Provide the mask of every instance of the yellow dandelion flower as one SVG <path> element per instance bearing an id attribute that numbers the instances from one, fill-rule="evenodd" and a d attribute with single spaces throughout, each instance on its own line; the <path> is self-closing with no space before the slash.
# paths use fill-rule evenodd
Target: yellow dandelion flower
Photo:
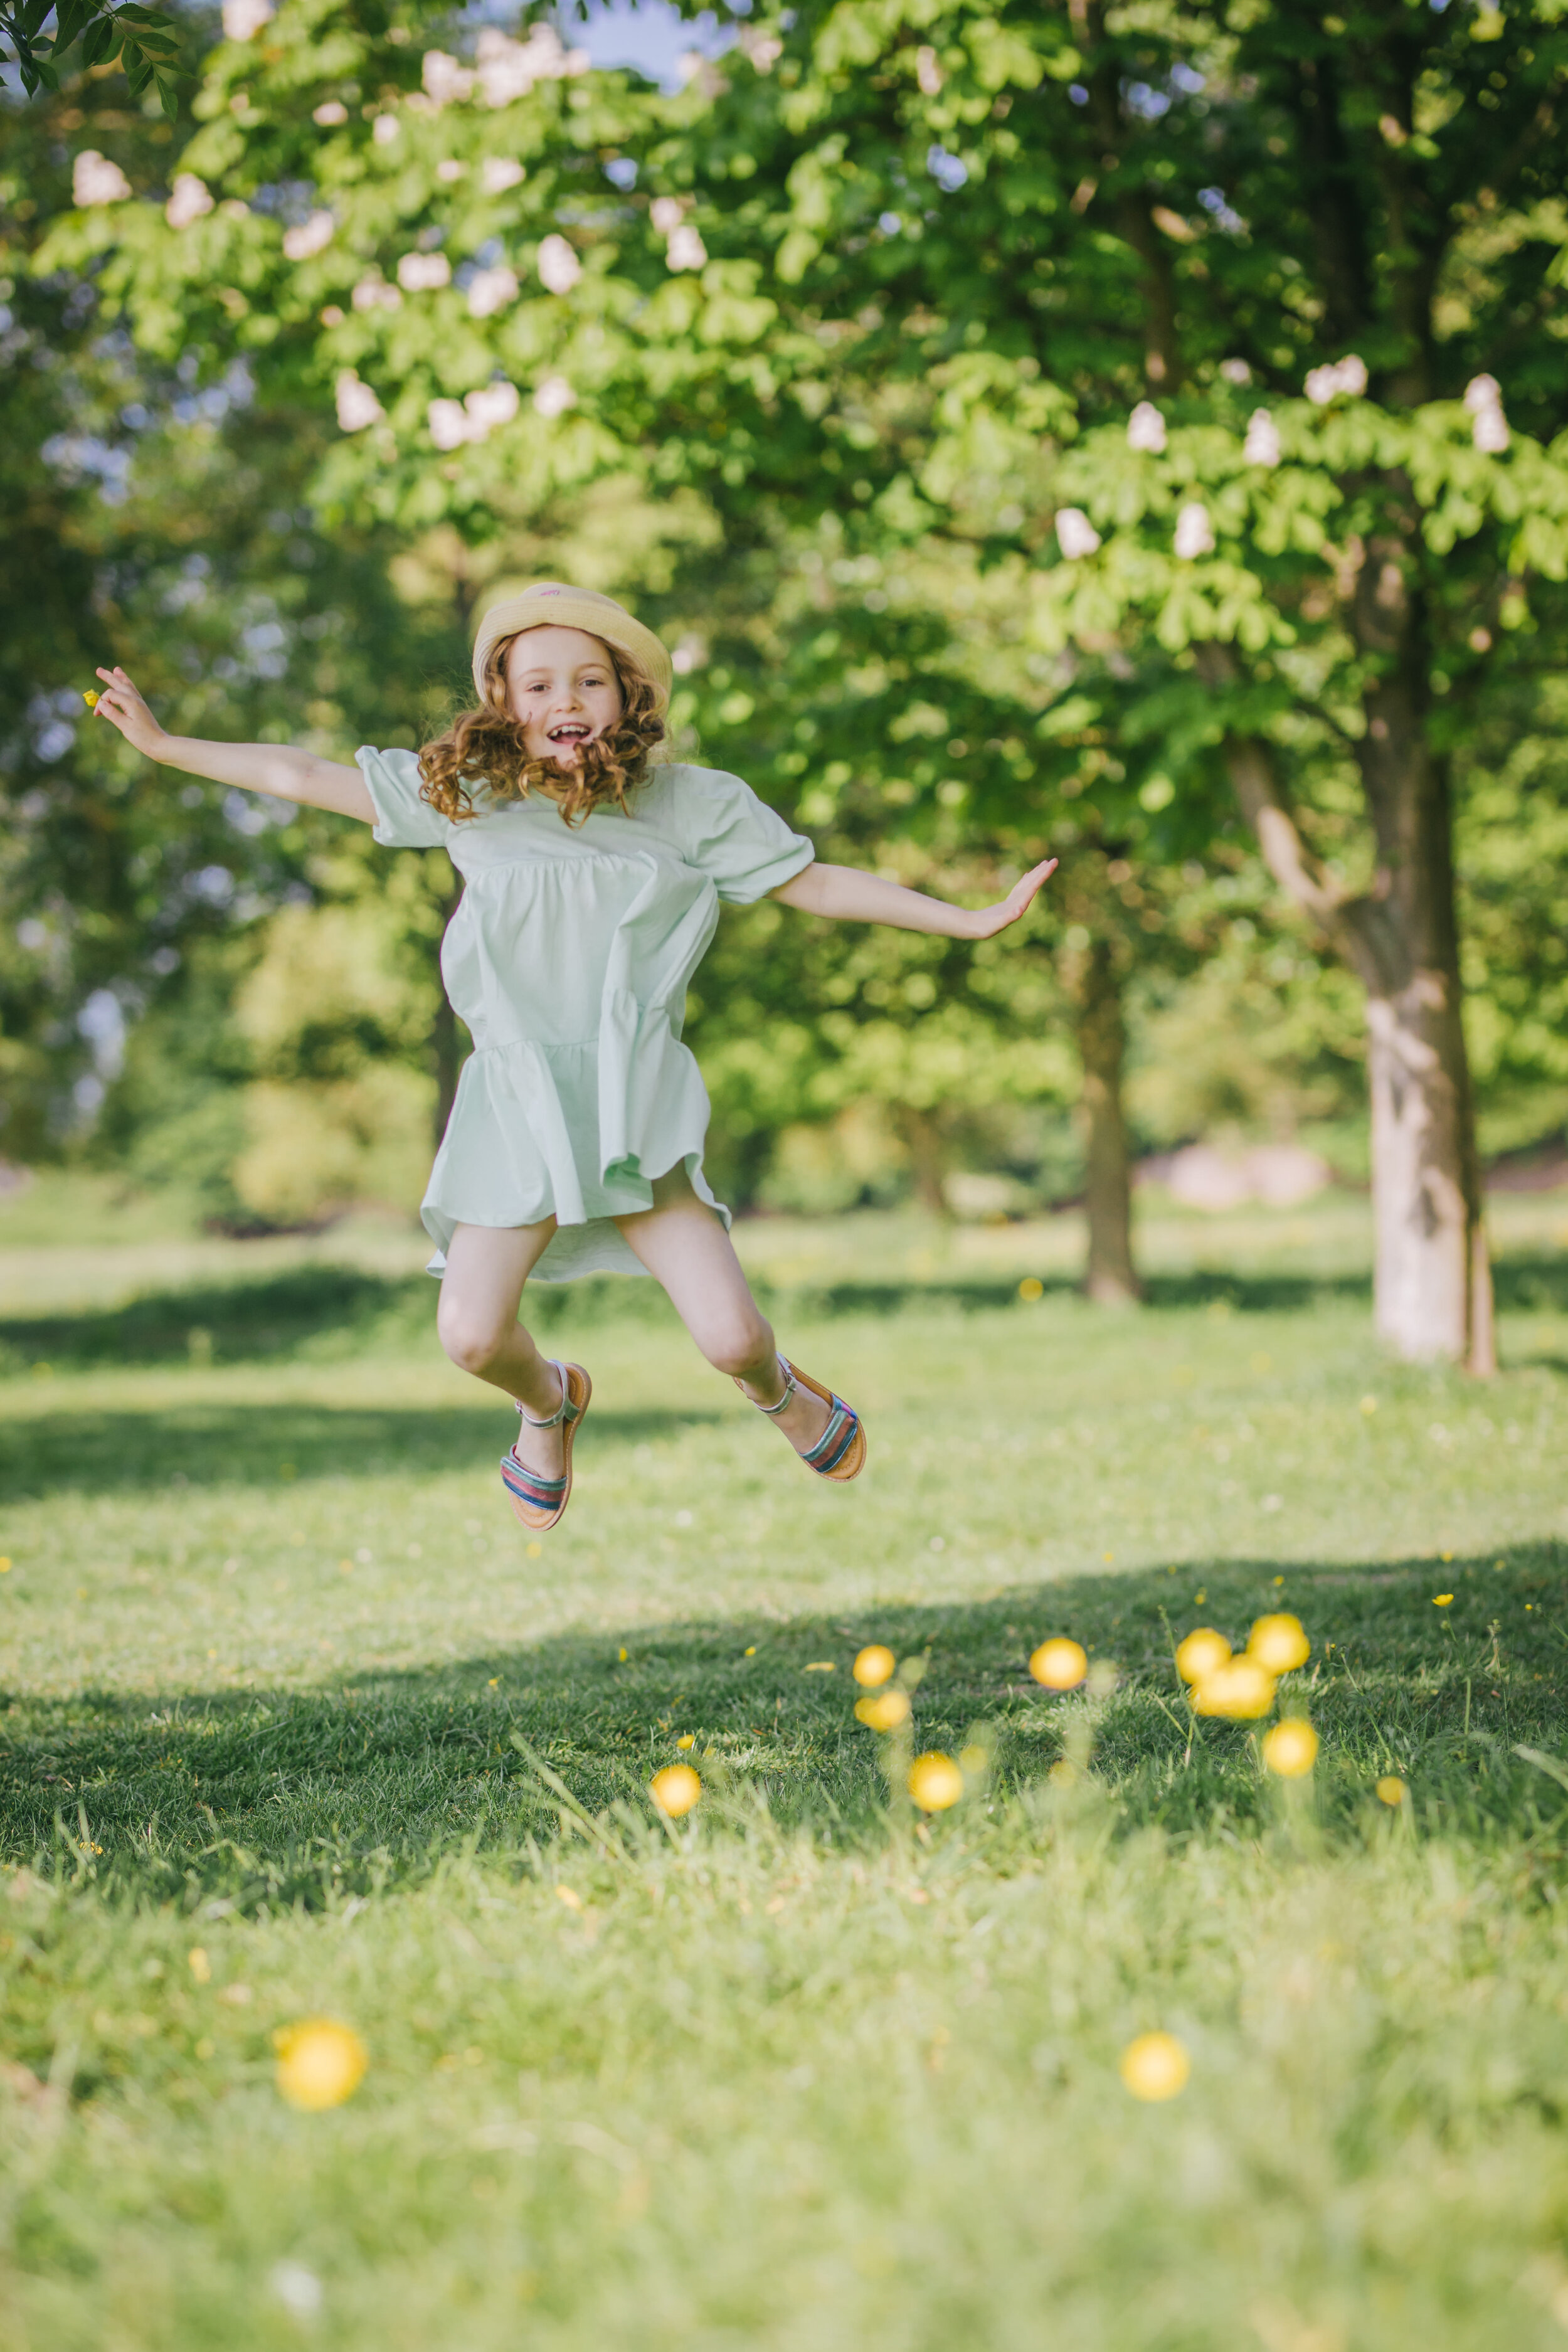
<path id="1" fill-rule="evenodd" d="M 1029 1671 L 1034 1679 L 1046 1688 L 1060 1691 L 1075 1688 L 1083 1681 L 1088 1670 L 1087 1654 L 1079 1643 L 1066 1637 L 1055 1637 L 1037 1646 L 1029 1659 Z"/>
<path id="2" fill-rule="evenodd" d="M 1193 1693 L 1193 1705 L 1197 1714 L 1236 1720 L 1255 1720 L 1268 1713 L 1275 1699 L 1275 1681 L 1264 1667 L 1250 1658 L 1232 1658 L 1198 1682 Z"/>
<path id="3" fill-rule="evenodd" d="M 310 2019 L 283 2030 L 273 2038 L 278 2053 L 276 2081 L 279 2093 L 289 2105 L 307 2112 L 321 2112 L 339 2105 L 353 2095 L 366 2073 L 369 2061 L 365 2044 L 353 2029 L 331 2019 Z"/>
<path id="4" fill-rule="evenodd" d="M 1379 1778 L 1375 1784 L 1375 1794 L 1384 1804 L 1392 1808 L 1399 1807 L 1405 1800 L 1408 1793 L 1406 1785 L 1402 1779 L 1394 1775 L 1385 1775 Z"/>
<path id="5" fill-rule="evenodd" d="M 1148 2103 L 1164 2102 L 1181 2094 L 1191 2075 L 1191 2060 L 1180 2039 L 1166 2032 L 1151 2032 L 1136 2037 L 1123 2051 L 1120 2063 L 1121 2077 L 1126 2088 L 1134 2097 Z"/>
<path id="6" fill-rule="evenodd" d="M 939 1751 L 931 1751 L 916 1759 L 910 1767 L 908 1783 L 910 1794 L 918 1807 L 928 1812 L 948 1810 L 963 1798 L 964 1787 L 963 1772 L 952 1759 Z"/>
<path id="7" fill-rule="evenodd" d="M 1247 1654 L 1269 1673 L 1277 1675 L 1302 1666 L 1310 1654 L 1310 1644 L 1298 1617 L 1286 1612 L 1261 1616 L 1252 1626 Z"/>
<path id="8" fill-rule="evenodd" d="M 856 1704 L 855 1712 L 858 1721 L 876 1731 L 888 1732 L 897 1728 L 910 1717 L 911 1706 L 908 1694 L 898 1688 L 862 1696 Z"/>
<path id="9" fill-rule="evenodd" d="M 854 1660 L 852 1671 L 854 1680 L 865 1689 L 877 1689 L 889 1681 L 895 1671 L 896 1660 L 892 1651 L 883 1644 L 872 1644 L 862 1648 Z"/>
<path id="10" fill-rule="evenodd" d="M 1201 1627 L 1187 1634 L 1174 1654 L 1181 1679 L 1190 1684 L 1195 1684 L 1228 1663 L 1232 1654 L 1230 1643 L 1214 1628 Z"/>
<path id="11" fill-rule="evenodd" d="M 673 1819 L 681 1818 L 697 1805 L 702 1792 L 702 1785 L 697 1773 L 689 1765 L 681 1764 L 666 1767 L 653 1777 L 649 1791 L 656 1805 L 661 1812 Z"/>
<path id="12" fill-rule="evenodd" d="M 1443 1593 L 1433 1597 L 1433 1605 L 1439 1608 L 1444 1608 L 1452 1604 L 1455 1597 L 1452 1593 Z"/>
<path id="13" fill-rule="evenodd" d="M 1310 1724 L 1301 1718 L 1289 1717 L 1281 1719 L 1265 1737 L 1262 1743 L 1262 1758 L 1268 1769 L 1281 1778 L 1303 1777 L 1311 1771 L 1319 1750 L 1320 1738 Z"/>
<path id="14" fill-rule="evenodd" d="M 95 689 L 89 689 L 83 691 L 83 700 L 89 711 L 96 709 L 100 699 L 100 693 Z"/>
<path id="15" fill-rule="evenodd" d="M 1033 1276 L 1026 1276 L 1018 1284 L 1017 1294 L 1020 1299 L 1028 1303 L 1038 1302 L 1045 1296 L 1045 1286 L 1039 1278 Z"/>
<path id="16" fill-rule="evenodd" d="M 678 1736 L 676 1742 L 678 1749 L 684 1751 L 690 1750 L 695 1745 L 695 1736 L 690 1734 Z"/>
<path id="17" fill-rule="evenodd" d="M 209 1956 L 204 1948 L 191 1948 L 187 1958 L 187 1963 L 191 1976 L 197 1984 L 205 1985 L 210 1981 L 212 1971 Z"/>

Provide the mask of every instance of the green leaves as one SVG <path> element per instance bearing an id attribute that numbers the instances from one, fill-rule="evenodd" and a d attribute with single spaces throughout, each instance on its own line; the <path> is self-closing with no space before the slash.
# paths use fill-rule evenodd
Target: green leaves
<path id="1" fill-rule="evenodd" d="M 83 67 L 92 68 L 118 53 L 132 97 L 139 96 L 154 81 L 165 114 L 178 113 L 177 69 L 180 46 L 173 19 L 131 0 L 119 6 L 95 5 L 95 0 L 8 0 L 0 6 L 0 45 L 9 45 L 26 95 L 59 89 L 58 61 L 79 37 Z M 43 32 L 52 9 L 56 21 L 52 37 Z"/>

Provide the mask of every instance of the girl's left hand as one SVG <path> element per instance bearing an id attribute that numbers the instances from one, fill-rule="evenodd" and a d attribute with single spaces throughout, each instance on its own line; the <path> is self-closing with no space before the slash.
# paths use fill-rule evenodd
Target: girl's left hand
<path id="1" fill-rule="evenodd" d="M 1058 861 L 1053 857 L 1041 862 L 1022 877 L 1005 900 L 992 907 L 974 911 L 971 917 L 974 927 L 972 935 L 976 938 L 989 938 L 1016 923 L 1024 916 L 1045 883 L 1055 871 Z"/>

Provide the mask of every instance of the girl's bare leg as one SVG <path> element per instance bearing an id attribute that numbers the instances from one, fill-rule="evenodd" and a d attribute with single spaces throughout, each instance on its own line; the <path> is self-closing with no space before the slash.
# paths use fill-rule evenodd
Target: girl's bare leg
<path id="1" fill-rule="evenodd" d="M 784 1388 L 773 1331 L 754 1299 L 722 1222 L 695 1195 L 683 1164 L 654 1181 L 652 1209 L 614 1220 L 639 1259 L 664 1288 L 700 1349 L 715 1368 L 740 1380 L 752 1401 L 766 1406 L 778 1402 Z M 801 1387 L 776 1423 L 798 1453 L 807 1451 L 826 1428 L 830 1410 L 820 1400 Z"/>
<path id="2" fill-rule="evenodd" d="M 561 1380 L 517 1318 L 525 1281 L 556 1231 L 552 1218 L 520 1229 L 458 1225 L 448 1247 L 437 1317 L 437 1330 L 446 1353 L 461 1368 L 501 1391 L 536 1418 L 548 1418 L 561 1402 Z M 563 1428 L 532 1429 L 522 1420 L 514 1447 L 519 1460 L 530 1469 L 549 1477 L 560 1477 L 564 1467 Z"/>

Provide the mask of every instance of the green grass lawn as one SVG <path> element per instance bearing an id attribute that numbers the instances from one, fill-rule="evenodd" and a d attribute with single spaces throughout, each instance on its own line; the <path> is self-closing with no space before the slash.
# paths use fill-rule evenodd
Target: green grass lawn
<path id="1" fill-rule="evenodd" d="M 1505 1371 L 1489 1386 L 1390 1366 L 1371 1344 L 1359 1234 L 1345 1206 L 1224 1233 L 1171 1220 L 1145 1311 L 1098 1315 L 1070 1295 L 1050 1232 L 944 1235 L 897 1220 L 742 1233 L 789 1350 L 866 1411 L 871 1465 L 849 1490 L 817 1485 L 694 1354 L 650 1286 L 602 1284 L 548 1297 L 549 1339 L 589 1364 L 597 1385 L 569 1519 L 541 1544 L 515 1528 L 495 1473 L 510 1417 L 440 1358 L 416 1241 L 395 1230 L 259 1249 L 140 1228 L 115 1252 L 0 1225 L 0 2344 L 21 2352 L 209 2352 L 209 2347 L 833 2352 L 868 2341 L 910 2352 L 1379 2352 L 1551 2347 L 1568 2337 L 1568 1294 L 1562 1201 L 1522 1206 L 1500 1276 Z M 1247 1727 L 1191 1721 L 1170 1658 L 1173 1635 L 1298 1612 L 1314 1653 L 1281 1696 L 1323 1739 L 1310 1782 L 1271 1782 Z M 961 1806 L 924 1825 L 889 1798 L 878 1739 L 854 1721 L 853 1655 L 875 1638 L 918 1660 L 917 1745 L 990 1752 Z M 277 2093 L 273 2033 L 312 2014 L 346 2020 L 370 2052 L 363 2087 L 331 2113 L 297 2113 Z M 1128 2039 L 1154 2026 L 1182 2037 L 1194 2071 L 1169 2105 L 1138 2105 L 1116 2071 Z M 1104 1696 L 1051 1697 L 1027 1676 L 1029 1650 L 1058 1632 L 1116 1670 Z M 706 1786 L 695 1814 L 667 1828 L 644 1793 L 685 1736 Z"/>

